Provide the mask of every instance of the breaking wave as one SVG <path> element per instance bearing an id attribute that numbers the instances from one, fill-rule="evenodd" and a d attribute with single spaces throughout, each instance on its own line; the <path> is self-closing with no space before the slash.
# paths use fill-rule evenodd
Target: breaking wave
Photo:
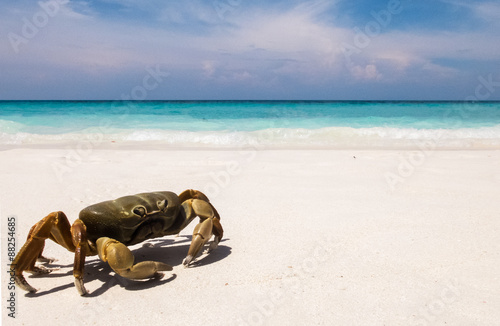
<path id="1" fill-rule="evenodd" d="M 275 128 L 253 131 L 186 131 L 149 129 L 141 130 L 119 129 L 107 130 L 103 132 L 98 129 L 88 129 L 77 132 L 47 134 L 43 133 L 33 133 L 20 131 L 18 126 L 14 124 L 1 129 L 0 136 L 0 144 L 17 146 L 30 145 L 54 145 L 69 144 L 77 142 L 87 142 L 95 146 L 105 144 L 150 145 L 157 145 L 161 147 L 214 148 L 233 148 L 252 147 L 265 149 L 278 148 L 394 148 L 411 148 L 415 147 L 438 148 L 476 149 L 485 148 L 500 148 L 500 125 L 491 127 L 453 129 L 421 129 L 376 127 L 368 128 L 330 127 L 317 129 L 289 128 Z"/>

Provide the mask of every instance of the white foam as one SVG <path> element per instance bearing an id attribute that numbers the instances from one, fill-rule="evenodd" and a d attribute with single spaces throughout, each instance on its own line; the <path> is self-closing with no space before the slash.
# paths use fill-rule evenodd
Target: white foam
<path id="1" fill-rule="evenodd" d="M 417 147 L 423 144 L 437 148 L 476 148 L 489 147 L 500 148 L 500 125 L 494 127 L 451 129 L 418 129 L 386 128 L 381 127 L 367 128 L 333 127 L 318 129 L 301 129 L 275 128 L 256 131 L 201 131 L 197 132 L 168 130 L 132 130 L 120 129 L 108 130 L 110 133 L 103 133 L 93 130 L 75 133 L 51 134 L 36 134 L 21 132 L 14 133 L 0 132 L 0 144 L 18 145 L 31 144 L 54 144 L 86 141 L 97 144 L 109 142 L 124 143 L 158 143 L 175 146 L 213 147 L 217 148 L 251 146 L 262 148 L 292 148 L 296 147 L 307 148 L 366 148 Z"/>
<path id="2" fill-rule="evenodd" d="M 8 133 L 15 133 L 20 131 L 26 126 L 21 123 L 15 122 L 16 121 L 4 120 L 0 119 L 0 131 Z"/>

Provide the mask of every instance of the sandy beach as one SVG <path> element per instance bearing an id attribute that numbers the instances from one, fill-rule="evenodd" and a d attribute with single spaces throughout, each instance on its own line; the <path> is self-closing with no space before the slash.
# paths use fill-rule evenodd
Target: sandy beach
<path id="1" fill-rule="evenodd" d="M 2 316 L 4 325 L 72 325 L 133 325 L 138 324 L 211 325 L 495 325 L 500 318 L 500 150 L 417 151 L 399 150 L 231 150 L 91 149 L 84 152 L 69 148 L 10 149 L 0 152 L 2 236 Z M 31 226 L 50 212 L 62 210 L 73 223 L 82 208 L 94 203 L 140 192 L 168 190 L 178 193 L 189 188 L 203 190 L 218 210 L 225 233 L 218 249 L 209 255 L 201 255 L 196 266 L 189 268 L 182 267 L 195 221 L 178 236 L 153 239 L 132 247 L 137 260 L 158 260 L 175 267 L 160 280 L 130 281 L 119 276 L 96 257 L 87 257 L 85 280 L 89 295 L 80 298 L 73 284 L 72 268 L 74 255 L 51 241 L 46 242 L 44 255 L 59 259 L 52 265 L 61 268 L 47 276 L 27 277 L 28 283 L 40 290 L 35 294 L 25 294 L 20 288 L 15 291 L 15 319 L 8 316 L 7 219 L 14 216 L 17 251 L 23 243 Z"/>

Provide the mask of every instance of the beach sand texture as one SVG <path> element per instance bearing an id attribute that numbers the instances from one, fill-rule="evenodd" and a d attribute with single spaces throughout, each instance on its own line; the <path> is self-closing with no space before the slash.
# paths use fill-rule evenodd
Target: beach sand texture
<path id="1" fill-rule="evenodd" d="M 198 265 L 187 269 L 181 266 L 189 245 L 194 222 L 177 237 L 158 238 L 132 247 L 137 260 L 159 260 L 175 267 L 160 280 L 130 281 L 118 276 L 96 257 L 87 257 L 85 280 L 89 295 L 81 298 L 74 287 L 72 274 L 73 254 L 50 241 L 46 242 L 44 255 L 59 259 L 53 264 L 61 268 L 47 276 L 26 278 L 39 292 L 28 296 L 18 288 L 16 295 L 16 319 L 9 318 L 6 306 L 8 280 L 5 238 L 2 242 L 2 313 L 4 325 L 75 325 L 135 325 L 139 324 L 210 325 L 498 325 L 500 318 L 500 150 L 471 151 L 325 150 L 147 150 L 139 149 L 93 150 L 80 157 L 67 159 L 70 149 L 34 149 L 13 149 L 0 152 L 1 204 L 2 219 L 15 215 L 18 249 L 23 244 L 31 226 L 52 211 L 63 210 L 72 223 L 82 208 L 94 203 L 140 192 L 170 190 L 177 193 L 190 188 L 204 191 L 218 210 L 225 233 L 218 249 L 210 255 L 200 257 Z"/>

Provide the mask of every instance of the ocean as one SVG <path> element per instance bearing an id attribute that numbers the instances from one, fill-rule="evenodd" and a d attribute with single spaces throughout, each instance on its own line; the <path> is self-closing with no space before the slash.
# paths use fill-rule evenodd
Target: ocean
<path id="1" fill-rule="evenodd" d="M 61 145 L 77 141 L 88 141 L 94 146 L 105 144 L 152 144 L 175 148 L 302 148 L 412 148 L 416 147 L 465 149 L 500 148 L 500 102 L 473 102 L 335 101 L 148 101 L 144 102 L 120 101 L 0 101 L 0 145 L 20 146 L 29 145 Z"/>

